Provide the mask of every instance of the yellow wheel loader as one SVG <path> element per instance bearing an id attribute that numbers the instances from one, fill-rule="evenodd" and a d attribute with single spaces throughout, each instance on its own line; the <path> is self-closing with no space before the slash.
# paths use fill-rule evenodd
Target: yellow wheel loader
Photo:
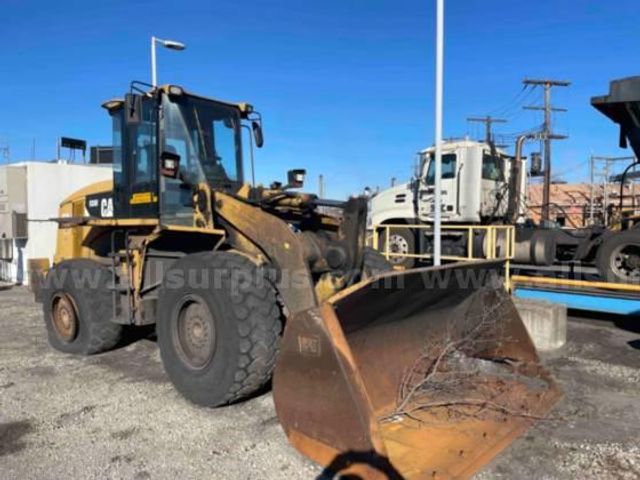
<path id="1" fill-rule="evenodd" d="M 364 247 L 367 204 L 362 197 L 339 203 L 292 191 L 303 186 L 304 170 L 289 171 L 287 183 L 264 187 L 245 184 L 242 140 L 244 127 L 259 148 L 263 144 L 262 118 L 249 104 L 224 102 L 191 94 L 175 84 L 149 89 L 135 81 L 125 98 L 104 103 L 113 121 L 114 181 L 92 185 L 70 196 L 60 205 L 57 251 L 52 265 L 32 273 L 51 345 L 63 353 L 94 354 L 117 346 L 124 326 L 155 325 L 162 361 L 169 379 L 186 398 L 199 405 L 215 407 L 237 402 L 267 385 L 273 375 L 273 393 L 278 417 L 292 445 L 324 466 L 329 474 L 351 474 L 366 478 L 466 478 L 473 474 L 538 418 L 544 417 L 561 395 L 550 375 L 541 367 L 533 345 L 499 279 L 501 263 L 491 262 L 394 272 L 379 254 Z"/>

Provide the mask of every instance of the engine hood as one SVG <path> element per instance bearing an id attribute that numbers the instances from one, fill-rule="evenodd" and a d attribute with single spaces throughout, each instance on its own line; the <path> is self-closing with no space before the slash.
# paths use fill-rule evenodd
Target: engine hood
<path id="1" fill-rule="evenodd" d="M 368 227 L 395 219 L 415 219 L 414 195 L 411 183 L 403 183 L 390 188 L 379 193 L 370 199 L 369 208 Z"/>

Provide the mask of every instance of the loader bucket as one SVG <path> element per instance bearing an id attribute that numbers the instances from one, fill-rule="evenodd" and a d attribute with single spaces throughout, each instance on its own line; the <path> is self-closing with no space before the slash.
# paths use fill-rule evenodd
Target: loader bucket
<path id="1" fill-rule="evenodd" d="M 291 443 L 301 452 L 325 467 L 325 475 L 352 475 L 347 478 L 426 478 L 430 479 L 469 478 L 537 420 L 545 416 L 562 395 L 548 372 L 539 365 L 538 355 L 508 295 L 496 280 L 501 262 L 479 262 L 388 273 L 345 289 L 320 306 L 295 315 L 286 326 L 274 378 L 274 399 L 278 417 Z"/>

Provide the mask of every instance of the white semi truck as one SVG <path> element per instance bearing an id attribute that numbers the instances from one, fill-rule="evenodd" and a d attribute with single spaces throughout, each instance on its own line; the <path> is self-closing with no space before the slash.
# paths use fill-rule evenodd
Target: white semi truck
<path id="1" fill-rule="evenodd" d="M 570 261 L 596 266 L 600 275 L 609 281 L 627 283 L 640 283 L 640 227 L 636 217 L 628 217 L 614 225 L 577 229 L 561 228 L 555 224 L 537 225 L 527 218 L 526 196 L 527 170 L 522 154 L 523 145 L 527 140 L 541 137 L 533 135 L 522 135 L 516 143 L 515 155 L 511 156 L 489 144 L 467 140 L 446 141 L 443 146 L 442 167 L 442 222 L 448 225 L 516 225 L 515 262 L 538 266 Z M 427 225 L 433 222 L 434 204 L 434 147 L 420 152 L 421 163 L 417 175 L 409 182 L 392 187 L 372 197 L 370 203 L 369 228 L 378 228 L 383 225 L 404 225 L 405 227 L 389 228 L 389 234 L 380 234 L 380 248 L 395 255 L 389 258 L 394 264 L 410 268 L 417 262 L 409 254 L 432 253 L 433 237 L 430 229 L 410 228 L 406 225 Z M 592 98 L 592 105 L 621 126 L 621 146 L 631 143 L 637 157 L 640 156 L 640 77 L 612 81 L 609 95 Z M 468 236 L 462 231 L 444 230 L 441 239 L 443 254 L 464 256 L 468 250 Z M 473 238 L 473 251 L 482 253 L 485 243 L 483 231 L 478 231 Z"/>

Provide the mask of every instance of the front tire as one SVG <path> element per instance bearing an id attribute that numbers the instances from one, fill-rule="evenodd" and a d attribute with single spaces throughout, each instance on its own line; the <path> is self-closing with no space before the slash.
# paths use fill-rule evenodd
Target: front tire
<path id="1" fill-rule="evenodd" d="M 44 318 L 49 342 L 54 349 L 67 353 L 89 355 L 109 350 L 119 342 L 122 334 L 122 326 L 111 321 L 112 313 L 112 300 L 108 285 L 110 281 L 110 273 L 108 269 L 96 262 L 86 259 L 78 259 L 65 261 L 51 268 L 47 274 L 42 293 Z"/>
<path id="2" fill-rule="evenodd" d="M 380 229 L 381 243 L 381 252 L 383 255 L 387 252 L 394 254 L 389 256 L 388 261 L 394 266 L 409 269 L 415 267 L 416 259 L 407 255 L 411 255 L 416 253 L 416 240 L 414 232 L 408 228 L 389 228 L 388 245 L 387 244 L 387 237 L 385 229 Z"/>
<path id="3" fill-rule="evenodd" d="M 257 391 L 269 381 L 274 368 L 282 326 L 282 316 L 276 297 L 276 291 L 257 266 L 244 256 L 226 252 L 209 252 L 185 256 L 174 264 L 167 273 L 159 295 L 156 332 L 162 360 L 166 372 L 176 389 L 189 400 L 199 405 L 211 407 L 232 403 Z"/>

